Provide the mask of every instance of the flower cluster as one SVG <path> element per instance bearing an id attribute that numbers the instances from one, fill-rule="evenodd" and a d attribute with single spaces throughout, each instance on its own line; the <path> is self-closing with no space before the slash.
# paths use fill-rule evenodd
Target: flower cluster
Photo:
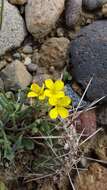
<path id="1" fill-rule="evenodd" d="M 54 82 L 50 79 L 46 79 L 41 88 L 38 84 L 33 83 L 31 86 L 30 91 L 27 96 L 31 98 L 38 97 L 39 100 L 41 101 L 45 99 L 47 96 L 48 98 L 48 103 L 50 107 L 51 105 L 51 108 L 49 112 L 49 115 L 51 119 L 55 119 L 59 116 L 64 119 L 64 118 L 68 117 L 69 113 L 68 109 L 71 102 L 71 98 L 70 97 L 65 95 L 64 90 L 64 84 L 62 80 L 58 80 Z"/>

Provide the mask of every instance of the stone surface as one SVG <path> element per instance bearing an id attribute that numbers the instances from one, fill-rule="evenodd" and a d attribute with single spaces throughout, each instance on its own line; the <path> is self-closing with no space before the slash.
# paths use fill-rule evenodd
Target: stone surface
<path id="1" fill-rule="evenodd" d="M 7 64 L 8 63 L 4 60 L 0 60 L 0 72 Z"/>
<path id="2" fill-rule="evenodd" d="M 79 171 L 80 175 L 81 176 L 77 176 L 75 182 L 75 189 L 82 190 L 95 190 L 99 189 L 102 190 L 107 190 L 107 168 L 104 167 L 99 164 L 95 163 L 92 163 L 89 168 L 88 171 L 80 172 Z"/>
<path id="3" fill-rule="evenodd" d="M 37 65 L 40 67 L 42 67 L 40 73 L 43 69 L 43 74 L 50 74 L 50 76 L 54 78 L 54 81 L 57 77 L 58 79 L 61 75 L 61 73 L 68 60 L 68 55 L 69 41 L 68 39 L 63 37 L 59 38 L 57 38 L 53 37 L 53 38 L 48 39 L 42 46 L 39 52 L 39 56 L 37 56 L 37 52 L 35 52 L 34 51 L 33 59 L 33 63 L 39 64 Z M 34 54 L 36 53 L 36 55 Z"/>
<path id="4" fill-rule="evenodd" d="M 17 60 L 16 59 L 13 63 L 9 64 L 6 68 L 1 71 L 0 75 L 4 83 L 5 90 L 17 90 L 21 88 L 21 89 L 25 89 L 30 83 L 32 81 L 32 77 L 26 69 L 26 68 L 23 64 L 23 63 Z"/>
<path id="5" fill-rule="evenodd" d="M 6 51 L 20 46 L 26 35 L 25 25 L 23 19 L 20 14 L 17 8 L 9 3 L 8 2 L 7 0 L 4 0 L 4 5 L 3 16 L 3 20 L 0 32 L 0 55 L 5 54 Z"/>
<path id="6" fill-rule="evenodd" d="M 93 78 L 92 82 L 88 90 L 86 96 L 87 94 L 88 99 L 92 101 L 100 98 L 107 95 L 107 22 L 103 20 L 101 21 L 97 21 L 90 25 L 83 28 L 77 36 L 71 43 L 70 54 L 70 62 L 72 66 L 72 74 L 73 76 L 79 84 L 81 84 L 84 89 L 85 89 L 91 78 L 92 76 Z M 107 99 L 104 100 L 107 101 Z"/>
<path id="7" fill-rule="evenodd" d="M 37 71 L 37 65 L 32 63 L 30 64 L 29 65 L 28 63 L 27 68 L 30 73 L 32 73 Z"/>
<path id="8" fill-rule="evenodd" d="M 72 98 L 73 102 L 72 103 L 74 107 L 77 107 L 81 99 L 81 97 L 72 89 L 70 85 L 66 85 L 65 88 L 66 95 L 70 96 Z M 87 105 L 87 104 L 88 103 L 83 100 L 81 103 L 80 107 L 82 108 Z"/>
<path id="9" fill-rule="evenodd" d="M 75 26 L 77 23 L 80 17 L 80 15 L 82 8 L 82 0 L 68 0 L 66 4 L 65 19 L 66 17 L 66 25 L 71 28 Z"/>
<path id="10" fill-rule="evenodd" d="M 94 149 L 96 154 L 98 158 L 99 159 L 107 162 L 107 134 L 103 133 L 102 133 L 100 134 L 96 137 L 95 149 L 94 147 Z"/>
<path id="11" fill-rule="evenodd" d="M 65 0 L 54 0 L 50 1 L 46 0 L 28 0 L 28 2 L 26 6 L 25 12 L 26 22 L 28 30 L 37 40 L 47 35 L 55 25 L 57 21 L 64 9 L 64 6 Z"/>
<path id="12" fill-rule="evenodd" d="M 107 0 L 82 0 L 83 4 L 83 6 L 87 9 L 91 11 L 101 7 L 106 3 L 107 3 Z"/>
<path id="13" fill-rule="evenodd" d="M 107 125 L 107 104 L 103 105 L 100 105 L 97 109 L 97 121 L 100 126 L 102 126 L 102 125 L 106 127 Z"/>
<path id="14" fill-rule="evenodd" d="M 32 54 L 33 51 L 32 46 L 28 45 L 27 45 L 23 47 L 23 53 L 28 54 Z"/>
<path id="15" fill-rule="evenodd" d="M 0 77 L 0 90 L 3 89 L 4 89 L 4 84 L 2 79 Z"/>
<path id="16" fill-rule="evenodd" d="M 27 1 L 27 0 L 9 0 L 9 2 L 15 5 L 22 5 L 28 2 Z"/>
<path id="17" fill-rule="evenodd" d="M 96 112 L 95 110 L 91 110 L 89 111 L 83 111 L 83 113 L 81 113 L 77 119 L 76 124 L 77 122 L 76 127 L 76 129 L 78 133 L 82 133 L 82 131 L 84 136 L 89 136 L 93 134 L 96 130 L 97 129 L 96 116 Z"/>

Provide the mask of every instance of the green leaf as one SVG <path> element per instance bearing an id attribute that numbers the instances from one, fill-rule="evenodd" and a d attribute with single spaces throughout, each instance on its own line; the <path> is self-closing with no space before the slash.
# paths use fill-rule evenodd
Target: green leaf
<path id="1" fill-rule="evenodd" d="M 7 188 L 5 184 L 3 183 L 5 182 L 0 181 L 0 190 L 7 190 Z"/>
<path id="2" fill-rule="evenodd" d="M 21 134 L 18 138 L 15 143 L 15 149 L 18 150 L 23 149 L 22 141 L 23 135 Z"/>
<path id="3" fill-rule="evenodd" d="M 34 142 L 32 140 L 28 139 L 25 139 L 25 137 L 22 141 L 22 143 L 25 149 L 28 150 L 33 150 L 34 148 Z"/>

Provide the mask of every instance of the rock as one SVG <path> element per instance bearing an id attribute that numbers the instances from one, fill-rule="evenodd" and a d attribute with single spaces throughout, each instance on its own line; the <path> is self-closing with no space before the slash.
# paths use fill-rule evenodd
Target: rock
<path id="1" fill-rule="evenodd" d="M 21 58 L 22 58 L 20 53 L 18 52 L 17 52 L 13 54 L 13 58 L 16 59 L 21 60 Z"/>
<path id="2" fill-rule="evenodd" d="M 10 64 L 4 69 L 2 71 L 0 74 L 2 80 L 3 80 L 5 88 L 5 90 L 17 90 L 21 88 L 21 89 L 25 89 L 30 83 L 32 81 L 32 77 L 28 72 L 26 69 L 26 68 L 23 64 L 23 63 L 17 60 L 14 61 L 14 62 Z"/>
<path id="3" fill-rule="evenodd" d="M 66 4 L 66 10 L 65 8 L 66 12 L 65 10 L 66 25 L 71 28 L 75 26 L 77 23 L 80 17 L 80 15 L 82 8 L 82 0 L 68 0 Z"/>
<path id="4" fill-rule="evenodd" d="M 32 63 L 32 61 L 30 57 L 26 57 L 24 62 L 24 66 L 25 64 L 26 66 Z"/>
<path id="5" fill-rule="evenodd" d="M 76 177 L 75 182 L 75 189 L 82 190 L 96 190 L 98 189 L 103 190 L 107 190 L 107 168 L 104 167 L 97 163 L 92 163 L 91 165 L 90 163 L 89 169 L 87 171 L 79 172 L 80 175 Z"/>
<path id="6" fill-rule="evenodd" d="M 106 127 L 107 125 L 107 104 L 103 104 L 105 105 L 100 105 L 97 109 L 97 121 L 98 125 L 102 126 L 102 125 Z"/>
<path id="7" fill-rule="evenodd" d="M 37 71 L 37 65 L 32 63 L 30 64 L 29 65 L 28 63 L 27 68 L 30 73 L 32 73 Z"/>
<path id="8" fill-rule="evenodd" d="M 23 47 L 23 53 L 28 54 L 32 54 L 33 52 L 32 46 L 28 45 L 27 45 Z"/>
<path id="9" fill-rule="evenodd" d="M 21 17 L 19 12 L 17 8 L 9 3 L 8 2 L 7 0 L 4 0 L 3 18 L 3 20 L 0 32 L 0 55 L 5 54 L 6 51 L 20 46 L 26 35 L 25 25 L 22 17 Z M 1 5 L 1 1 L 0 3 Z"/>
<path id="10" fill-rule="evenodd" d="M 36 72 L 36 74 L 33 78 L 33 82 L 36 83 L 37 83 L 41 86 L 45 80 L 51 78 L 51 76 L 47 74 L 43 74 L 46 73 L 42 71 L 42 73 L 40 73 Z M 41 68 L 40 67 L 40 69 L 41 69 Z"/>
<path id="11" fill-rule="evenodd" d="M 49 74 L 54 77 L 54 81 L 57 77 L 58 79 L 61 75 L 61 73 L 68 60 L 68 53 L 69 41 L 68 39 L 63 37 L 59 38 L 57 38 L 53 37 L 53 38 L 48 39 L 42 46 L 39 52 L 39 56 L 36 55 L 35 57 L 35 53 L 34 51 L 33 59 L 33 63 L 38 63 L 39 67 L 41 67 L 45 69 L 44 73 Z M 38 62 L 38 57 L 39 57 L 39 61 Z M 36 53 L 37 55 L 37 52 Z"/>
<path id="12" fill-rule="evenodd" d="M 99 134 L 100 135 L 96 138 L 96 142 L 95 145 L 96 145 L 94 149 L 95 151 L 96 156 L 97 154 L 98 159 L 102 160 L 107 162 L 107 134 L 103 133 Z"/>
<path id="13" fill-rule="evenodd" d="M 81 97 L 72 89 L 70 85 L 66 85 L 65 88 L 66 95 L 70 96 L 71 97 L 73 102 L 72 103 L 74 107 L 77 107 L 81 99 Z M 83 100 L 81 103 L 80 107 L 82 108 L 83 107 L 87 105 L 87 104 L 88 103 Z"/>
<path id="14" fill-rule="evenodd" d="M 89 136 L 93 134 L 96 130 L 97 128 L 96 116 L 96 112 L 95 110 L 91 110 L 89 111 L 83 111 L 79 116 L 77 119 L 76 124 L 77 122 L 76 127 L 76 129 L 78 133 L 82 133 L 82 131 L 84 136 Z"/>
<path id="15" fill-rule="evenodd" d="M 51 0 L 53 1 L 44 0 L 43 2 L 39 0 L 28 0 L 28 2 L 25 9 L 25 15 L 27 27 L 28 30 L 35 38 L 37 40 L 41 38 L 42 38 L 48 34 L 55 25 L 57 21 L 64 9 L 64 6 L 65 0 Z"/>
<path id="16" fill-rule="evenodd" d="M 27 0 L 9 0 L 9 2 L 15 5 L 22 5 L 28 2 L 27 1 Z"/>
<path id="17" fill-rule="evenodd" d="M 4 87 L 4 84 L 2 79 L 0 77 L 0 91 L 2 89 L 3 91 Z"/>
<path id="18" fill-rule="evenodd" d="M 83 5 L 86 9 L 91 11 L 97 9 L 97 8 L 101 8 L 106 2 L 107 4 L 107 0 L 81 0 L 83 1 Z"/>
<path id="19" fill-rule="evenodd" d="M 1 60 L 0 63 L 0 72 L 7 64 L 8 63 L 4 60 Z"/>
<path id="20" fill-rule="evenodd" d="M 57 31 L 56 32 L 58 37 L 64 37 L 64 29 L 62 28 L 57 28 Z"/>
<path id="21" fill-rule="evenodd" d="M 87 92 L 87 96 L 90 101 L 93 101 L 107 95 L 107 52 L 107 45 L 106 41 L 107 37 L 107 22 L 104 20 L 100 21 L 97 21 L 83 28 L 77 36 L 71 43 L 70 54 L 70 62 L 72 66 L 72 74 L 73 76 L 79 84 L 81 84 L 84 89 L 85 89 L 91 78 L 93 75 L 93 79 L 91 84 Z M 107 98 L 104 100 L 107 101 Z"/>
<path id="22" fill-rule="evenodd" d="M 104 17 L 107 17 L 107 3 L 103 5 L 102 9 L 102 13 Z"/>

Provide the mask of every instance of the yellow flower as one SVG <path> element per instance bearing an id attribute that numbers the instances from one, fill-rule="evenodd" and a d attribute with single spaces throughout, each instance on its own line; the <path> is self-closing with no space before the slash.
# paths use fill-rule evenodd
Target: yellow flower
<path id="1" fill-rule="evenodd" d="M 44 100 L 45 98 L 44 87 L 44 83 L 41 88 L 38 84 L 33 83 L 31 86 L 30 90 L 32 91 L 30 92 L 29 92 L 27 96 L 30 97 L 34 98 L 32 97 L 38 97 L 40 101 L 41 100 Z"/>
<path id="2" fill-rule="evenodd" d="M 50 98 L 48 99 L 54 98 L 58 98 L 56 99 L 63 97 L 65 96 L 63 95 L 65 95 L 63 90 L 64 88 L 64 83 L 60 80 L 58 80 L 54 83 L 51 79 L 47 79 L 46 81 L 45 79 L 45 84 L 47 88 L 45 91 L 45 95 L 48 97 Z"/>
<path id="3" fill-rule="evenodd" d="M 55 119 L 59 116 L 64 119 L 65 118 L 69 116 L 69 112 L 67 108 L 69 108 L 69 104 L 71 103 L 71 98 L 67 96 L 65 96 L 59 99 L 56 99 L 52 98 L 54 99 L 49 99 L 49 104 L 53 106 L 56 106 L 50 110 L 49 115 L 51 119 Z"/>

